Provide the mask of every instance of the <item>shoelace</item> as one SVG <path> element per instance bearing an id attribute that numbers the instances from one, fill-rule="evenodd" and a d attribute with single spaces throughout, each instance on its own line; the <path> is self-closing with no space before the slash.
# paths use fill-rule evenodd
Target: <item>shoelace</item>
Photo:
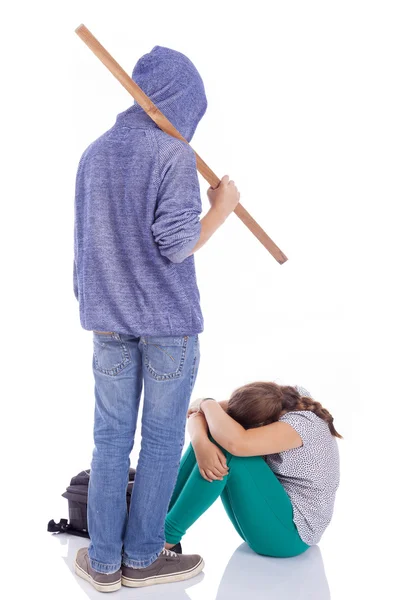
<path id="1" fill-rule="evenodd" d="M 167 555 L 165 556 L 177 557 L 177 553 L 174 552 L 165 548 L 162 550 L 162 554 Z"/>

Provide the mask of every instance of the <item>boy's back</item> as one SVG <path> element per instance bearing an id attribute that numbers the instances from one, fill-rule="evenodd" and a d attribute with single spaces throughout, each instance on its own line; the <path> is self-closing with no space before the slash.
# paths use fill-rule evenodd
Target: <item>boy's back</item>
<path id="1" fill-rule="evenodd" d="M 192 255 L 205 244 L 237 206 L 240 194 L 233 182 L 225 175 L 218 186 L 207 191 L 211 206 L 200 222 L 201 204 L 195 154 L 187 144 L 162 132 L 136 103 L 117 117 L 115 125 L 85 150 L 79 165 L 76 182 L 74 287 L 79 303 L 81 323 L 84 329 L 93 330 L 93 371 L 95 384 L 94 441 L 88 496 L 88 529 L 91 541 L 89 547 L 78 550 L 75 565 L 76 573 L 100 591 L 115 591 L 123 585 L 142 586 L 183 580 L 193 577 L 203 569 L 204 563 L 199 555 L 177 555 L 165 550 L 164 524 L 177 476 L 190 397 L 197 377 L 200 358 L 199 333 L 204 329 Z M 157 46 L 136 63 L 132 77 L 189 142 L 207 105 L 202 78 L 189 59 L 176 51 Z M 129 512 L 126 506 L 126 487 L 142 392 L 143 398 L 141 447 Z"/>
<path id="2" fill-rule="evenodd" d="M 79 162 L 76 184 L 75 222 L 74 291 L 79 303 L 81 326 L 89 330 L 115 331 L 137 335 L 195 335 L 204 329 L 194 266 L 194 257 L 189 255 L 200 235 L 201 199 L 194 152 L 187 144 L 162 132 L 139 105 L 135 104 L 117 116 L 115 125 L 87 148 Z M 189 142 L 195 129 L 207 106 L 203 83 L 196 69 L 185 56 L 173 50 L 157 46 L 151 52 L 139 59 L 132 76 Z"/>

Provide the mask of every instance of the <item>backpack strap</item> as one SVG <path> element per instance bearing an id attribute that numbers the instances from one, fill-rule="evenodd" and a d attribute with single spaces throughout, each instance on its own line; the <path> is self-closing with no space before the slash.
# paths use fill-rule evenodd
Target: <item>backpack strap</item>
<path id="1" fill-rule="evenodd" d="M 72 535 L 89 538 L 89 535 L 87 531 L 74 529 L 68 522 L 67 519 L 61 519 L 59 523 L 57 523 L 53 520 L 49 521 L 47 528 L 47 531 L 53 533 L 68 533 Z"/>

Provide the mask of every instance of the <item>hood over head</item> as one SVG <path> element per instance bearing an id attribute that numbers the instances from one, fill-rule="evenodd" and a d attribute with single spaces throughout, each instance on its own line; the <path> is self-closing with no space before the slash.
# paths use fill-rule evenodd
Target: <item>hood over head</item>
<path id="1" fill-rule="evenodd" d="M 133 69 L 132 78 L 177 129 L 187 141 L 191 140 L 198 124 L 207 109 L 207 100 L 202 79 L 194 65 L 185 55 L 175 50 L 157 45 L 151 51 L 140 58 Z M 136 102 L 125 113 L 134 113 L 143 117 L 152 120 Z"/>

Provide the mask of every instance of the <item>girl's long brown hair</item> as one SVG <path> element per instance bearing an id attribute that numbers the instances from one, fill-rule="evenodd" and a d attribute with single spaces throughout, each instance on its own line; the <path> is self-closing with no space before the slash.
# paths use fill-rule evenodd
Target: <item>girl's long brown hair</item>
<path id="1" fill-rule="evenodd" d="M 321 404 L 310 397 L 301 395 L 295 387 L 289 386 L 281 386 L 272 382 L 255 382 L 243 386 L 235 390 L 229 399 L 227 413 L 246 429 L 262 426 L 277 421 L 284 411 L 311 411 L 327 423 L 331 433 L 335 437 L 342 438 L 333 425 L 334 419 L 327 409 L 323 408 Z"/>

